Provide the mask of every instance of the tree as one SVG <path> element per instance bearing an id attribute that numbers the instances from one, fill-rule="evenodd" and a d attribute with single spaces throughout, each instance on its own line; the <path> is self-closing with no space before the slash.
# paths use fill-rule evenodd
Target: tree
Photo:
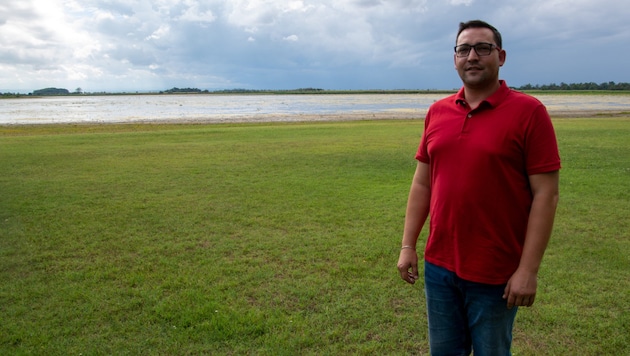
<path id="1" fill-rule="evenodd" d="M 42 89 L 33 91 L 33 95 L 38 95 L 43 96 L 52 95 L 50 96 L 57 95 L 68 95 L 69 93 L 70 92 L 66 89 L 60 88 L 44 88 L 46 89 Z"/>

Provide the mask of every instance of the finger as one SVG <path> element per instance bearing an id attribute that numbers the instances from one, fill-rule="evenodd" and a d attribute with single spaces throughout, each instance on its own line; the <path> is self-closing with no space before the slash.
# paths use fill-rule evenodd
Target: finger
<path id="1" fill-rule="evenodd" d="M 509 280 L 504 290 L 504 292 L 502 296 L 503 299 L 507 299 L 509 295 L 510 284 Z"/>
<path id="2" fill-rule="evenodd" d="M 530 300 L 530 305 L 528 306 L 532 306 L 533 305 L 535 301 L 535 297 L 537 296 L 533 295 Z"/>
<path id="3" fill-rule="evenodd" d="M 528 298 L 527 303 L 525 306 L 527 307 L 531 307 L 534 303 L 535 297 L 535 295 L 533 295 Z"/>
<path id="4" fill-rule="evenodd" d="M 414 273 L 410 272 L 409 271 L 408 276 L 407 282 L 411 284 L 415 284 L 415 283 L 417 279 L 417 277 L 412 274 Z"/>
<path id="5" fill-rule="evenodd" d="M 399 273 L 400 271 L 400 276 L 403 280 L 407 281 L 408 276 L 408 272 L 404 270 L 400 270 Z"/>
<path id="6" fill-rule="evenodd" d="M 506 300 L 507 298 L 507 307 L 508 309 L 512 309 L 516 304 L 516 299 L 512 294 L 508 294 Z"/>
<path id="7" fill-rule="evenodd" d="M 409 276 L 410 272 L 409 271 L 409 267 L 407 267 L 403 265 L 399 265 L 398 267 L 401 278 L 402 279 L 407 282 L 410 283 L 411 283 Z"/>

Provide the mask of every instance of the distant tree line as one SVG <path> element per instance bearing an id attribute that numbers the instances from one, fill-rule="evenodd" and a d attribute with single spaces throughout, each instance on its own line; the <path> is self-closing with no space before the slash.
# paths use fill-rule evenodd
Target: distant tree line
<path id="1" fill-rule="evenodd" d="M 209 91 L 207 90 L 203 91 L 197 88 L 180 88 L 174 87 L 174 88 L 166 90 L 159 93 L 166 93 L 170 94 L 177 93 L 200 93 L 204 92 L 206 93 Z"/>
<path id="2" fill-rule="evenodd" d="M 440 93 L 453 91 L 437 90 L 411 90 L 407 89 L 395 90 L 327 90 L 319 88 L 303 88 L 284 90 L 268 90 L 246 89 L 239 88 L 210 91 L 196 88 L 180 88 L 174 87 L 174 88 L 159 92 L 159 94 L 193 93 L 240 94 L 315 94 L 319 93 L 323 94 L 352 93 Z M 562 82 L 559 84 L 528 84 L 514 88 L 518 90 L 529 91 L 535 90 L 546 91 L 630 91 L 630 83 L 624 82 L 617 83 L 613 81 L 600 83 L 591 82 L 581 83 L 566 83 Z M 46 96 L 69 95 L 78 95 L 87 94 L 80 87 L 71 93 L 66 88 L 50 88 L 40 89 L 28 94 L 28 96 Z M 4 93 L 0 92 L 0 98 L 13 98 L 25 96 L 25 94 L 6 92 Z M 91 95 L 112 95 L 117 93 L 100 92 L 98 93 L 88 93 Z M 136 94 L 144 94 L 137 91 Z"/>
<path id="3" fill-rule="evenodd" d="M 8 92 L 0 92 L 0 98 L 17 98 L 27 96 L 54 96 L 75 95 L 79 95 L 84 94 L 83 90 L 80 87 L 75 89 L 72 93 L 66 89 L 62 88 L 57 88 L 51 87 L 49 88 L 39 89 L 27 94 Z M 103 92 L 102 94 L 108 94 Z"/>
<path id="4" fill-rule="evenodd" d="M 159 93 L 210 93 L 243 94 L 302 94 L 325 93 L 390 93 L 388 92 L 402 93 L 444 92 L 442 90 L 343 90 L 327 90 L 319 88 L 308 88 L 303 88 L 283 90 L 267 90 L 247 89 L 239 88 L 210 91 L 206 90 L 203 91 L 197 88 L 173 88 Z M 552 83 L 552 84 L 537 85 L 528 84 L 515 88 L 518 90 L 534 90 L 553 91 L 557 90 L 572 91 L 616 90 L 630 90 L 630 83 L 616 83 L 612 81 L 598 84 L 593 82 L 583 83 L 574 83 L 568 84 L 563 82 L 559 84 Z"/>
<path id="5" fill-rule="evenodd" d="M 31 94 L 38 96 L 46 96 L 63 95 L 67 95 L 70 93 L 67 89 L 59 88 L 46 88 L 44 89 L 36 90 Z"/>
<path id="6" fill-rule="evenodd" d="M 14 93 L 6 92 L 4 93 L 0 93 L 0 97 L 5 98 L 18 98 L 24 95 L 19 93 Z"/>
<path id="7" fill-rule="evenodd" d="M 213 93 L 288 93 L 286 92 L 295 93 L 316 93 L 325 92 L 325 90 L 320 88 L 304 88 L 285 90 L 264 90 L 248 89 L 236 88 L 234 89 L 228 89 L 213 91 Z"/>
<path id="8" fill-rule="evenodd" d="M 612 81 L 598 84 L 593 82 L 581 83 L 575 83 L 569 84 L 565 83 L 555 84 L 555 83 L 544 85 L 533 85 L 529 84 L 516 88 L 518 90 L 630 90 L 630 83 L 616 83 Z"/>

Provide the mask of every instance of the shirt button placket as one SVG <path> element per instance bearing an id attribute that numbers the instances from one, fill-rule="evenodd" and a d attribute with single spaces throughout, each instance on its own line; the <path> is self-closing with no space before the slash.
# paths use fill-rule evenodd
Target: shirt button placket
<path id="1" fill-rule="evenodd" d="M 464 135 L 465 135 L 468 130 L 469 123 L 469 119 L 472 117 L 472 113 L 468 112 L 470 113 L 467 113 L 463 122 L 462 123 L 461 134 Z"/>

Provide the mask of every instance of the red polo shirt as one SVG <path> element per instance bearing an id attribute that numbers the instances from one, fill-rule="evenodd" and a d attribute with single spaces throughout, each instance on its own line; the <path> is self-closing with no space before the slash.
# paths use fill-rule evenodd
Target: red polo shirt
<path id="1" fill-rule="evenodd" d="M 463 88 L 456 94 L 434 103 L 427 113 L 424 133 L 415 159 L 430 165 L 431 192 L 430 213 L 430 230 L 425 252 L 425 260 L 454 272 L 462 279 L 487 284 L 502 284 L 507 282 L 518 266 L 523 247 L 532 197 L 528 176 L 560 169 L 560 159 L 554 130 L 549 116 L 543 104 L 535 98 L 511 89 L 502 80 L 500 88 L 473 111 L 465 102 Z"/>

